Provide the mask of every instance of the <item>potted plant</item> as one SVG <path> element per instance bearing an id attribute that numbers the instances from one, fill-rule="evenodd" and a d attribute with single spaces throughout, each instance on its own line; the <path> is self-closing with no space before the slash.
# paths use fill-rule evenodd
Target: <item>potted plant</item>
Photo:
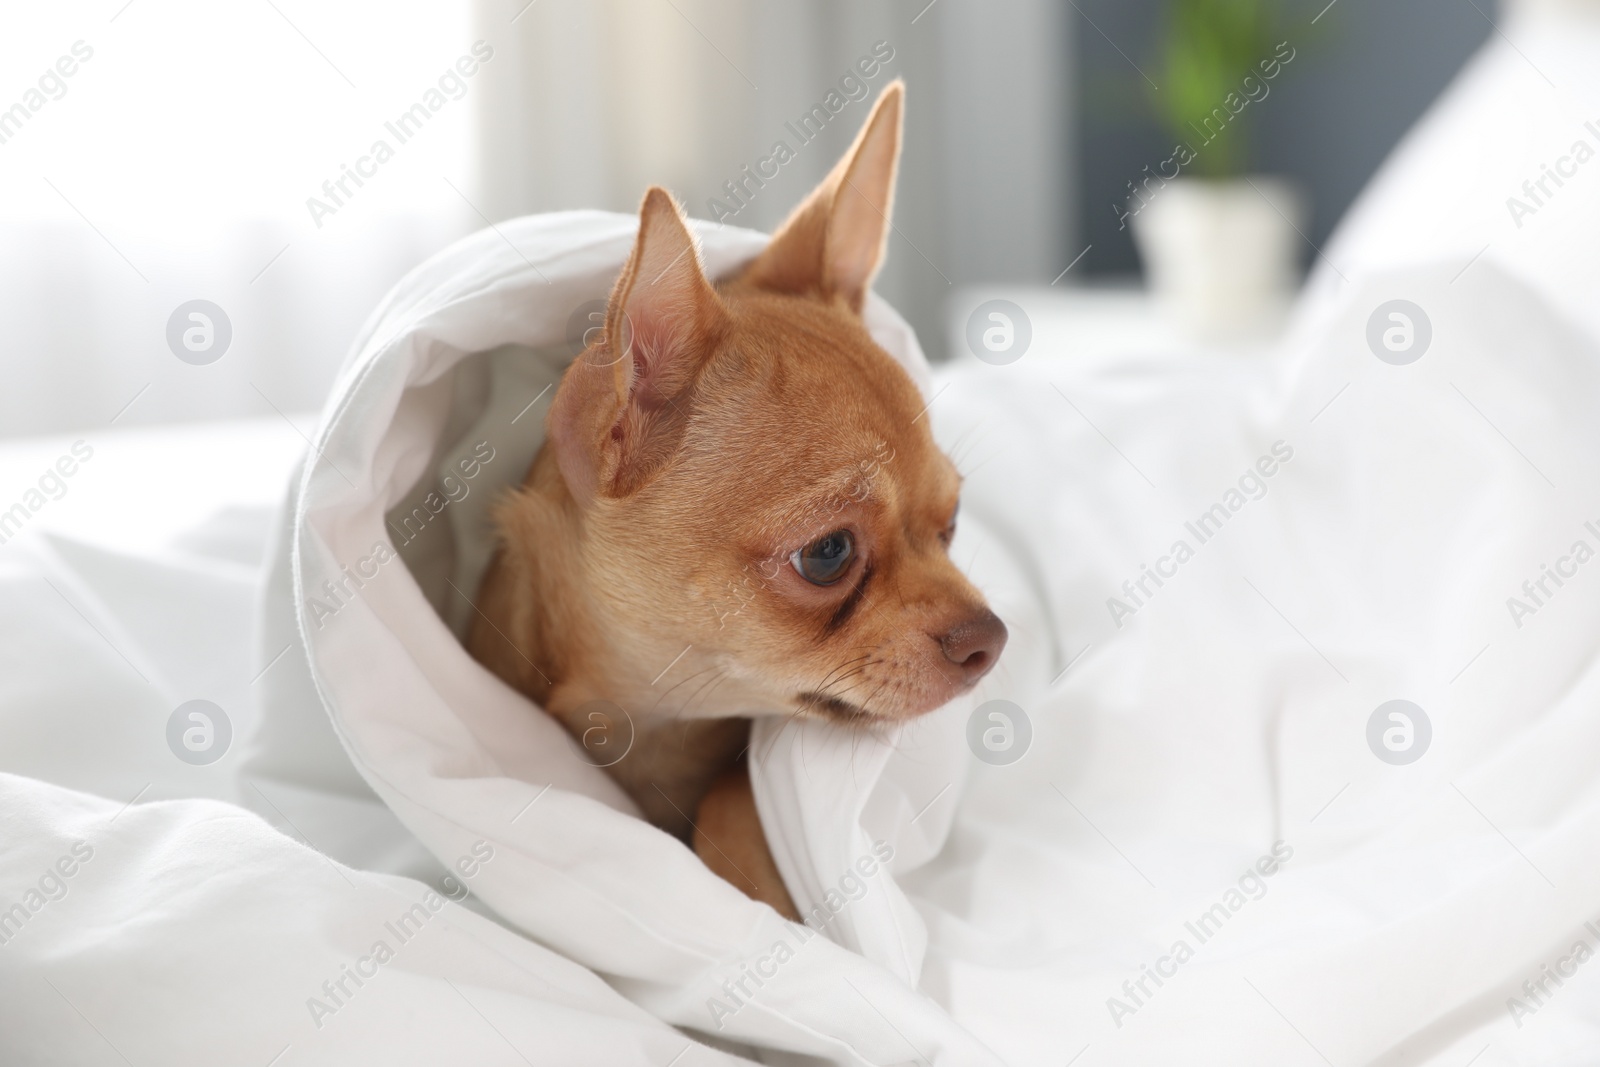
<path id="1" fill-rule="evenodd" d="M 1171 156 L 1145 171 L 1131 189 L 1127 211 L 1152 290 L 1192 331 L 1208 337 L 1258 332 L 1277 322 L 1297 281 L 1304 199 L 1287 180 L 1251 173 L 1254 120 L 1298 52 L 1280 32 L 1276 0 L 1166 0 L 1157 87 L 1149 92 L 1156 113 L 1175 142 Z"/>

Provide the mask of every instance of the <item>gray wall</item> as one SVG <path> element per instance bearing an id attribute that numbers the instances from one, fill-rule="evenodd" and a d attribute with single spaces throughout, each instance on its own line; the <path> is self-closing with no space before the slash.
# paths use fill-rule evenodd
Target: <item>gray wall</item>
<path id="1" fill-rule="evenodd" d="M 1298 52 L 1264 99 L 1246 109 L 1255 122 L 1256 171 L 1292 176 L 1310 193 L 1313 216 L 1309 236 L 1319 246 L 1390 149 L 1493 30 L 1485 13 L 1500 17 L 1488 0 L 1399 0 L 1338 0 L 1313 26 L 1310 20 L 1325 8 L 1328 0 L 1287 0 L 1283 35 Z M 1120 227 L 1113 207 L 1127 201 L 1127 182 L 1170 156 L 1173 141 L 1151 117 L 1145 80 L 1130 64 L 1130 59 L 1160 84 L 1156 47 L 1162 5 L 1160 0 L 1077 0 L 1076 71 L 1079 100 L 1079 233 L 1093 248 L 1080 267 L 1088 276 L 1132 273 L 1140 267 L 1128 232 Z"/>

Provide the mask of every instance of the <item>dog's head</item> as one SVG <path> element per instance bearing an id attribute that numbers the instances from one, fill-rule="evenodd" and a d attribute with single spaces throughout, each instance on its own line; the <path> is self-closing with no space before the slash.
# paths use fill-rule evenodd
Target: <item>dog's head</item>
<path id="1" fill-rule="evenodd" d="M 705 277 L 678 205 L 658 187 L 644 197 L 636 246 L 612 292 L 604 335 L 578 358 L 562 381 L 549 417 L 549 441 L 581 519 L 584 577 L 613 664 L 626 658 L 646 680 L 680 656 L 656 691 L 678 693 L 663 706 L 690 716 L 790 711 L 853 722 L 907 718 L 931 710 L 970 687 L 992 667 L 1006 642 L 1006 628 L 947 556 L 956 521 L 960 477 L 931 436 L 923 398 L 907 372 L 870 338 L 860 315 L 886 243 L 900 140 L 902 85 L 888 86 L 851 149 L 748 268 L 715 288 Z"/>

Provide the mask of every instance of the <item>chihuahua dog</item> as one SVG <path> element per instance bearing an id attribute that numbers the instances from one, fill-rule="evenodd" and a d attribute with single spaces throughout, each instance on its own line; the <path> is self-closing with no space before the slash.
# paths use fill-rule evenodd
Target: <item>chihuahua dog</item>
<path id="1" fill-rule="evenodd" d="M 611 293 L 603 331 L 567 369 L 548 414 L 546 439 L 523 482 L 496 507 L 499 549 L 476 597 L 481 613 L 468 649 L 484 665 L 560 720 L 581 743 L 632 741 L 607 770 L 655 825 L 682 838 L 721 877 L 793 919 L 798 917 L 765 842 L 750 786 L 746 754 L 751 716 L 794 715 L 861 729 L 920 716 L 970 688 L 994 665 L 1007 639 L 1006 627 L 947 556 L 957 513 L 959 475 L 931 436 L 922 395 L 907 372 L 869 337 L 861 312 L 885 250 L 900 146 L 903 84 L 888 85 L 851 148 L 754 260 L 730 278 L 708 281 L 677 202 L 658 186 L 644 195 L 635 246 Z M 596 708 L 624 709 L 628 725 L 609 721 Z"/>

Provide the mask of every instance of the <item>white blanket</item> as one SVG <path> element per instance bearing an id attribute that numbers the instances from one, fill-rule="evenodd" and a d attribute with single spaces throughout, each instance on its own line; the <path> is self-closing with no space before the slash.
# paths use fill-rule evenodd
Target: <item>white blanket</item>
<path id="1" fill-rule="evenodd" d="M 240 662 L 248 569 L 209 551 L 154 567 L 56 538 L 0 549 L 8 605 L 0 728 L 0 778 L 0 1059 L 19 1062 L 489 1062 L 700 1063 L 740 1049 L 767 1062 L 1097 1064 L 1587 1064 L 1600 1036 L 1600 599 L 1600 423 L 1598 159 L 1516 225 L 1505 201 L 1600 121 L 1600 40 L 1593 30 L 1509 28 L 1411 137 L 1327 252 L 1294 336 L 1270 362 L 1197 364 L 1195 354 L 1084 366 L 1040 337 L 1022 364 L 943 371 L 929 417 L 968 476 L 957 556 L 993 597 L 1014 638 L 985 692 L 1024 707 L 1033 741 L 1020 762 L 994 767 L 967 755 L 967 701 L 891 741 L 854 744 L 802 727 L 761 731 L 757 799 L 801 907 L 840 905 L 811 937 L 709 877 L 684 847 L 643 825 L 562 732 L 466 660 L 457 643 L 481 558 L 470 548 L 490 479 L 514 481 L 527 456 L 477 432 L 541 419 L 554 366 L 502 351 L 444 385 L 454 353 L 563 341 L 567 320 L 626 249 L 627 224 L 592 216 L 522 224 L 424 268 L 371 323 L 303 475 L 269 588 L 298 588 L 295 622 L 269 609 L 255 665 Z M 203 780 L 176 766 L 159 735 L 178 700 L 226 687 L 265 694 L 245 776 Z M 1373 312 L 1395 299 L 1424 309 L 1432 340 L 1415 363 L 1380 361 L 1368 339 Z M 1411 701 L 1428 721 L 1426 751 L 1409 764 L 1384 742 L 1390 700 Z M 544 258 L 540 234 L 569 223 L 600 239 L 590 263 Z M 706 229 L 713 272 L 748 254 L 757 238 Z M 373 572 L 354 596 L 318 591 L 346 564 Z M 562 313 L 520 307 L 543 270 Z M 382 538 L 409 540 L 402 563 L 371 561 Z M 469 481 L 460 465 L 482 439 L 497 450 Z M 200 793 L 239 800 L 272 822 L 208 800 L 144 801 Z M 895 859 L 849 878 L 880 841 Z M 881 308 L 884 341 L 912 356 Z"/>

